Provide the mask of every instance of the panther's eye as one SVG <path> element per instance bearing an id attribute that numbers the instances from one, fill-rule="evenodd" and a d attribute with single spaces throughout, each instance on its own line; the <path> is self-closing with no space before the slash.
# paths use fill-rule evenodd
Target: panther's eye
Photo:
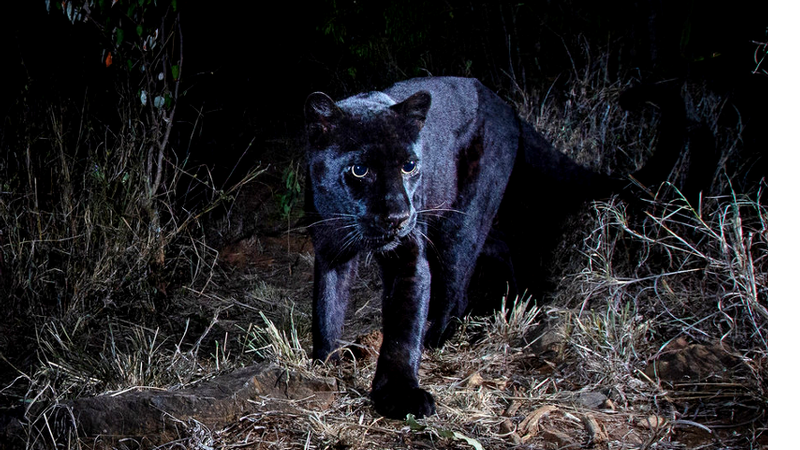
<path id="1" fill-rule="evenodd" d="M 402 172 L 407 175 L 412 174 L 417 170 L 417 162 L 415 161 L 407 161 L 402 167 Z"/>
<path id="2" fill-rule="evenodd" d="M 362 178 L 367 175 L 367 174 L 369 170 L 367 166 L 357 164 L 352 166 L 351 165 L 350 171 L 353 176 L 357 178 Z"/>

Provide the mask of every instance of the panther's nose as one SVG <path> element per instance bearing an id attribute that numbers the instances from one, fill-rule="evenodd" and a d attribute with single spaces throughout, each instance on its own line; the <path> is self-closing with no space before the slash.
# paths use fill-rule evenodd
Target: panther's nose
<path id="1" fill-rule="evenodd" d="M 405 212 L 392 213 L 383 218 L 383 222 L 384 228 L 388 231 L 392 233 L 396 233 L 408 226 L 411 216 L 409 211 L 403 211 Z"/>

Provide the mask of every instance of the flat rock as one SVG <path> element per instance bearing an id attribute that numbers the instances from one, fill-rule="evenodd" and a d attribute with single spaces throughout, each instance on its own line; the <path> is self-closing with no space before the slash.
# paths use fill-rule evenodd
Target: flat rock
<path id="1" fill-rule="evenodd" d="M 211 429 L 219 428 L 259 409 L 282 410 L 293 410 L 293 404 L 286 400 L 302 400 L 305 408 L 326 408 L 334 401 L 336 382 L 334 378 L 313 378 L 295 371 L 275 366 L 249 366 L 188 388 L 172 391 L 139 390 L 122 393 L 73 400 L 51 408 L 47 422 L 50 429 L 61 430 L 76 430 L 81 439 L 96 448 L 115 446 L 122 439 L 139 442 L 142 449 L 180 438 L 181 424 L 193 419 Z M 22 428 L 18 425 L 6 428 L 5 433 L 7 439 L 15 439 L 8 432 Z M 43 429 L 46 424 L 41 418 L 34 427 Z"/>

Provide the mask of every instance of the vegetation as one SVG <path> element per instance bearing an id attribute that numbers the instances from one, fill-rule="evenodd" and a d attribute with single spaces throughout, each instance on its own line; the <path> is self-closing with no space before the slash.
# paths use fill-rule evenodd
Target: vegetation
<path id="1" fill-rule="evenodd" d="M 752 177 L 753 155 L 748 152 L 734 101 L 705 84 L 690 80 L 674 85 L 688 125 L 712 137 L 681 141 L 691 153 L 714 150 L 719 159 L 701 197 L 684 194 L 688 166 L 680 164 L 642 209 L 615 198 L 589 205 L 566 225 L 553 274 L 559 285 L 548 299 L 498 299 L 496 314 L 465 319 L 457 336 L 440 350 L 425 352 L 420 379 L 436 397 L 439 414 L 426 420 L 388 421 L 373 413 L 368 399 L 381 299 L 375 275 L 366 269 L 357 283 L 347 339 L 353 342 L 338 365 L 309 361 L 312 252 L 299 219 L 303 185 L 300 140 L 293 134 L 273 141 L 264 164 L 223 175 L 192 154 L 195 131 L 203 127 L 203 112 L 186 101 L 186 81 L 180 11 L 177 2 L 109 1 L 48 3 L 51 13 L 93 32 L 103 53 L 105 91 L 87 89 L 82 97 L 36 96 L 33 80 L 4 119 L 0 144 L 0 287 L 9 319 L 0 326 L 0 424 L 17 423 L 13 444 L 33 448 L 92 448 L 92 440 L 79 441 L 75 421 L 51 428 L 48 421 L 72 399 L 142 390 L 178 391 L 250 364 L 275 364 L 312 378 L 333 377 L 339 385 L 333 404 L 321 408 L 297 399 L 288 410 L 262 407 L 221 427 L 175 419 L 175 439 L 159 448 L 467 448 L 557 448 L 575 445 L 615 448 L 758 447 L 766 442 L 768 345 L 768 214 L 766 181 Z M 602 18 L 573 39 L 553 5 L 539 13 L 551 19 L 552 35 L 530 26 L 531 7 L 503 2 L 482 11 L 476 1 L 450 10 L 435 2 L 420 2 L 419 8 L 403 8 L 404 2 L 390 2 L 384 11 L 364 3 L 325 2 L 317 19 L 319 35 L 346 61 L 325 68 L 343 93 L 383 85 L 395 79 L 424 74 L 478 75 L 516 106 L 518 113 L 569 155 L 597 170 L 620 173 L 639 167 L 666 138 L 661 128 L 667 111 L 647 103 L 633 110 L 620 107 L 620 95 L 645 82 L 642 70 L 624 57 L 627 43 L 602 34 Z M 707 54 L 683 36 L 680 48 L 688 61 Z M 136 440 L 121 439 L 116 448 L 139 448 Z M 579 9 L 575 19 L 587 23 L 592 11 Z M 763 52 L 754 71 L 766 76 Z M 481 28 L 461 28 L 487 18 Z M 495 43 L 498 28 L 508 37 Z"/>

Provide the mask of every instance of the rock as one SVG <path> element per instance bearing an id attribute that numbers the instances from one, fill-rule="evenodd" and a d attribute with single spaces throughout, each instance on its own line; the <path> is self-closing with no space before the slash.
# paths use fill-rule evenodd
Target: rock
<path id="1" fill-rule="evenodd" d="M 34 427 L 40 428 L 47 427 L 64 432 L 75 429 L 83 441 L 91 444 L 92 448 L 109 448 L 116 445 L 122 439 L 138 441 L 143 449 L 180 438 L 181 423 L 194 420 L 212 429 L 221 427 L 259 409 L 264 409 L 291 411 L 293 407 L 287 400 L 305 400 L 303 407 L 327 408 L 333 402 L 337 384 L 333 378 L 311 378 L 299 372 L 275 366 L 249 366 L 185 389 L 170 391 L 143 390 L 79 399 L 67 402 L 57 407 L 40 408 L 40 412 L 49 410 L 49 414 L 31 414 L 40 417 Z"/>
<path id="2" fill-rule="evenodd" d="M 666 381 L 680 381 L 703 380 L 714 378 L 725 380 L 729 379 L 737 363 L 736 358 L 719 344 L 714 345 L 698 344 L 690 344 L 680 339 L 671 345 L 666 347 L 646 369 L 645 374 L 653 380 L 660 379 Z"/>
<path id="3" fill-rule="evenodd" d="M 550 318 L 527 332 L 523 338 L 524 343 L 531 352 L 538 356 L 546 357 L 552 355 L 559 355 L 563 352 L 566 345 L 565 332 L 565 325 L 564 320 L 556 316 Z"/>
<path id="4" fill-rule="evenodd" d="M 592 391 L 587 392 L 580 392 L 576 399 L 576 403 L 580 406 L 585 408 L 596 409 L 603 409 L 607 407 L 610 401 L 606 395 L 600 392 Z"/>

